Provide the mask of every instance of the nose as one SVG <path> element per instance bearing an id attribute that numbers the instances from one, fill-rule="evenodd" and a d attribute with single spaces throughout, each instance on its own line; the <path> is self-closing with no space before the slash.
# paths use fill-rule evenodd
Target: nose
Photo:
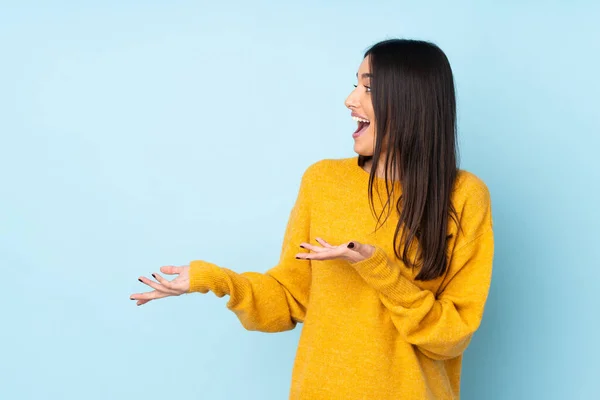
<path id="1" fill-rule="evenodd" d="M 344 103 L 347 108 L 351 110 L 352 110 L 358 107 L 358 100 L 354 90 L 348 95 Z"/>

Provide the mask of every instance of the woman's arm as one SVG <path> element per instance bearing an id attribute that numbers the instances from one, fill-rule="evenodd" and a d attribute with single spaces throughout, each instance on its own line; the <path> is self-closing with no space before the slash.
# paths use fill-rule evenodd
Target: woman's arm
<path id="1" fill-rule="evenodd" d="M 297 323 L 303 321 L 308 306 L 311 278 L 311 265 L 305 261 L 296 259 L 295 255 L 299 244 L 309 240 L 310 220 L 310 189 L 311 166 L 304 172 L 296 201 L 291 211 L 284 236 L 279 263 L 265 273 L 250 272 L 238 273 L 202 260 L 195 260 L 190 263 L 190 292 L 206 293 L 211 290 L 217 297 L 230 296 L 226 306 L 236 314 L 245 329 L 269 332 L 279 332 L 293 329 Z"/>
<path id="2" fill-rule="evenodd" d="M 467 219 L 463 218 L 467 231 L 471 233 L 451 255 L 448 273 L 442 289 L 438 296 L 428 290 L 423 290 L 400 272 L 407 267 L 399 261 L 389 259 L 383 250 L 377 246 L 370 257 L 358 262 L 350 263 L 369 285 L 378 292 L 382 303 L 390 312 L 392 321 L 405 340 L 416 346 L 426 355 L 434 359 L 442 360 L 456 357 L 466 349 L 474 332 L 479 328 L 491 282 L 494 245 L 489 194 L 486 189 L 479 198 L 471 199 L 476 206 L 476 210 L 470 210 Z"/>

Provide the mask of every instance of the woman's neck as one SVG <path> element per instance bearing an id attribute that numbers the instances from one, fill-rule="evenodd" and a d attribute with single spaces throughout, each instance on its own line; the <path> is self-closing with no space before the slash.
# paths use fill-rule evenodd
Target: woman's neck
<path id="1" fill-rule="evenodd" d="M 384 178 L 385 170 L 385 155 L 382 155 L 378 164 L 378 167 L 376 172 L 376 176 L 380 178 Z M 370 173 L 371 171 L 373 161 L 371 157 L 370 159 L 366 160 L 363 166 L 363 168 L 366 172 Z M 397 172 L 395 176 L 395 180 L 399 180 L 399 175 Z"/>

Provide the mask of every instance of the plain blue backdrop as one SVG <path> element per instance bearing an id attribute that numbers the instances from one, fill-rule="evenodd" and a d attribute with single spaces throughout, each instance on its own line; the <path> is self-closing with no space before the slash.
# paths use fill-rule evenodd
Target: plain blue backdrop
<path id="1" fill-rule="evenodd" d="M 354 157 L 352 133 L 355 126 L 342 102 L 352 89 L 364 49 L 390 36 L 432 40 L 446 52 L 454 69 L 458 94 L 461 167 L 481 176 L 492 192 L 496 242 L 493 282 L 483 322 L 465 355 L 462 383 L 463 399 L 599 399 L 598 287 L 600 282 L 598 188 L 600 183 L 599 138 L 600 5 L 591 1 L 390 1 L 272 2 L 106 1 L 0 2 L 0 312 L 0 399 L 286 399 L 301 324 L 291 332 L 272 334 L 245 331 L 233 313 L 224 308 L 228 298 L 196 294 L 160 300 L 139 308 L 127 298 L 145 287 L 136 280 L 164 265 L 182 265 L 201 258 L 238 271 L 265 271 L 277 263 L 285 225 L 305 167 L 322 158 Z"/>

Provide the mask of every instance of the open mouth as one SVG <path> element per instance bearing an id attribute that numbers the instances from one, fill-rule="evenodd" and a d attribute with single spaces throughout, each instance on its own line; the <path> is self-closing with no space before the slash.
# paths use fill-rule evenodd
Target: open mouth
<path id="1" fill-rule="evenodd" d="M 357 138 L 367 130 L 370 124 L 370 121 L 366 119 L 354 116 L 352 117 L 358 124 L 356 131 L 352 134 L 353 138 Z"/>

